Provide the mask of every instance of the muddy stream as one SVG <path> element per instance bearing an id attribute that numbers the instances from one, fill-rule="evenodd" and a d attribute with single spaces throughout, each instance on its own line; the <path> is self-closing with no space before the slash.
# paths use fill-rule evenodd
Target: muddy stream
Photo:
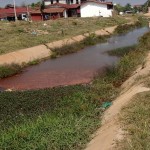
<path id="1" fill-rule="evenodd" d="M 40 64 L 33 66 L 27 67 L 27 68 L 23 70 L 23 72 L 14 76 L 3 79 L 0 79 L 0 89 L 5 89 L 24 90 L 35 89 L 53 87 L 65 85 L 71 85 L 90 82 L 94 76 L 97 72 L 102 72 L 104 67 L 110 67 L 114 65 L 118 62 L 119 58 L 115 56 L 109 56 L 106 52 L 114 49 L 132 45 L 137 44 L 138 40 L 138 38 L 148 31 L 149 29 L 146 27 L 142 27 L 144 28 L 136 29 L 124 35 L 114 36 L 113 36 L 107 40 L 107 42 L 88 47 L 76 53 L 71 54 L 55 59 L 49 59 L 40 63 Z"/>

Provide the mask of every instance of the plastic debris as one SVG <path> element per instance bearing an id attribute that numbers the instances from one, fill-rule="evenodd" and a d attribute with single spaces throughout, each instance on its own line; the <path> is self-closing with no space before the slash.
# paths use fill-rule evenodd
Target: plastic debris
<path id="1" fill-rule="evenodd" d="M 103 108 L 101 109 L 106 109 L 112 105 L 112 102 L 104 102 L 101 107 Z"/>

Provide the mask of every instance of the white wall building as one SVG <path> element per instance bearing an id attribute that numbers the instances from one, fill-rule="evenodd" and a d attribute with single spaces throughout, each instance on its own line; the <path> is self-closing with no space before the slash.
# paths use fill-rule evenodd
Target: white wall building
<path id="1" fill-rule="evenodd" d="M 104 2 L 94 1 L 87 1 L 83 3 L 82 2 L 80 9 L 81 17 L 94 17 L 98 16 L 107 17 L 111 17 L 112 15 L 113 8 L 113 4 L 111 3 Z"/>
<path id="2" fill-rule="evenodd" d="M 55 3 L 68 4 L 76 4 L 78 2 L 75 0 L 44 0 L 44 2 L 45 6 L 49 5 L 53 3 L 54 4 Z M 78 0 L 79 5 L 81 2 L 82 1 Z"/>

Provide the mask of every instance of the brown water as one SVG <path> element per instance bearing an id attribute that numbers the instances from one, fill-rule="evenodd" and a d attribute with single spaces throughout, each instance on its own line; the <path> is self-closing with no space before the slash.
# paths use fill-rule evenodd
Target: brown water
<path id="1" fill-rule="evenodd" d="M 0 80 L 0 88 L 9 89 L 7 88 L 18 90 L 25 90 L 43 88 L 54 87 L 62 85 L 70 85 L 90 82 L 98 70 L 98 72 L 100 72 L 106 67 L 110 67 L 114 65 L 119 59 L 118 57 L 114 56 L 110 56 L 106 53 L 105 52 L 118 48 L 133 45 L 137 43 L 139 37 L 149 30 L 148 28 L 144 27 L 145 28 L 136 29 L 131 32 L 127 34 L 118 36 L 114 36 L 108 39 L 107 43 L 98 44 L 94 46 L 88 47 L 77 53 L 72 54 L 60 57 L 61 58 L 47 60 L 35 66 L 31 66 L 23 70 L 24 71 L 20 74 Z"/>

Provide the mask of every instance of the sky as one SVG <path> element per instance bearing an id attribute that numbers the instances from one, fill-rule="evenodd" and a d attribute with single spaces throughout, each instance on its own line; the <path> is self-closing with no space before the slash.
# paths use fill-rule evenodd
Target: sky
<path id="1" fill-rule="evenodd" d="M 121 5 L 125 5 L 127 3 L 134 4 L 132 5 L 137 4 L 142 4 L 146 2 L 148 0 L 111 0 L 109 1 L 114 1 L 114 3 L 120 3 Z M 25 3 L 29 4 L 33 2 L 37 2 L 41 0 L 15 0 L 17 5 L 19 5 L 23 3 L 23 2 L 27 2 Z M 13 4 L 13 0 L 0 0 L 0 7 L 3 7 L 7 4 Z M 108 1 L 110 0 L 106 0 Z"/>

